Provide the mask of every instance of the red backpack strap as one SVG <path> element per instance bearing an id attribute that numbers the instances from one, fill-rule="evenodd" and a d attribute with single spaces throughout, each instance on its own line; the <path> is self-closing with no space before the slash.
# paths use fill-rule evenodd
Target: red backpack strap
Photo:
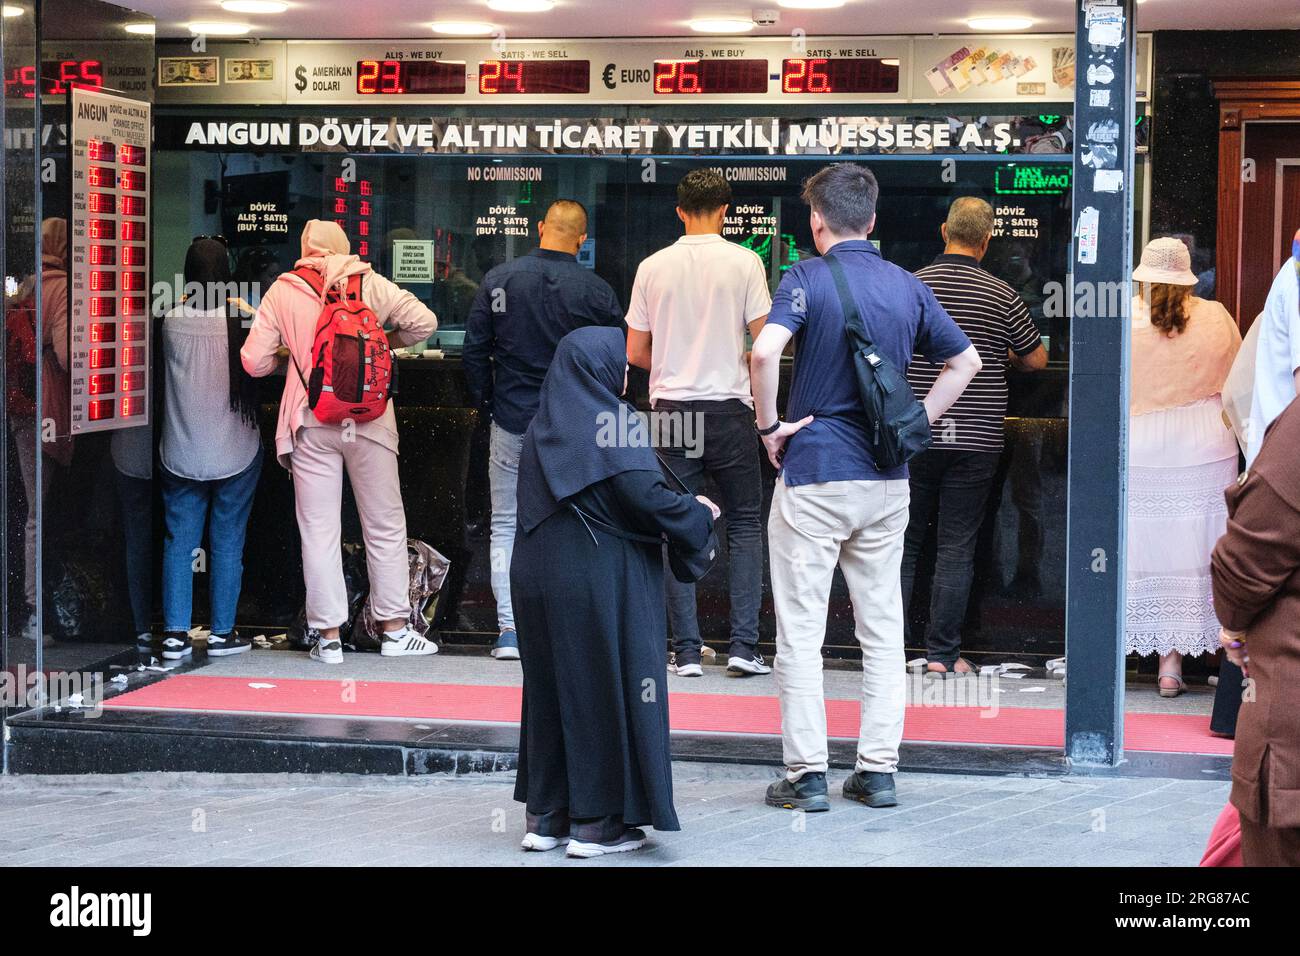
<path id="1" fill-rule="evenodd" d="M 297 276 L 308 284 L 311 289 L 316 293 L 318 297 L 322 296 L 324 292 L 324 286 L 323 277 L 320 272 L 315 269 L 308 267 L 302 267 L 293 270 L 293 274 Z"/>
<path id="2" fill-rule="evenodd" d="M 362 276 L 359 272 L 348 277 L 346 289 L 346 298 L 359 302 L 362 301 L 361 293 L 362 281 Z"/>

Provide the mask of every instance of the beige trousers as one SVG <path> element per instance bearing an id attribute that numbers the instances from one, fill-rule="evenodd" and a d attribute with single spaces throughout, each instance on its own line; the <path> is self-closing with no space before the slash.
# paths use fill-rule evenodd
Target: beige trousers
<path id="1" fill-rule="evenodd" d="M 326 425 L 299 428 L 290 461 L 295 493 L 296 514 L 301 537 L 308 626 L 319 630 L 341 626 L 348 617 L 348 601 L 342 566 L 341 543 L 342 484 L 345 466 L 362 525 L 372 615 L 380 621 L 409 617 L 410 611 L 406 524 L 400 488 L 396 453 L 379 443 L 352 433 L 348 441 L 342 428 Z"/>
<path id="2" fill-rule="evenodd" d="M 777 627 L 775 672 L 782 717 L 783 750 L 788 779 L 795 781 L 808 772 L 825 772 L 828 754 L 822 659 L 829 595 L 835 566 L 840 566 L 849 589 L 862 656 L 861 714 L 856 771 L 896 771 L 906 703 L 906 685 L 900 567 L 910 499 L 908 480 L 840 481 L 788 487 L 778 478 L 768 525 L 772 583 Z"/>

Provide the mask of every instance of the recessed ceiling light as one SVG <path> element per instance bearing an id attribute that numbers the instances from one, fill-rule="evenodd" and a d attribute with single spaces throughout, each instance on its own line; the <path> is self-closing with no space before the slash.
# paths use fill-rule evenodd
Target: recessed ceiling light
<path id="1" fill-rule="evenodd" d="M 193 34 L 198 35 L 221 36 L 236 36 L 248 33 L 252 29 L 250 25 L 242 23 L 223 21 L 201 21 L 187 24 L 187 29 Z"/>
<path id="2" fill-rule="evenodd" d="M 481 36 L 493 34 L 496 29 L 495 24 L 479 21 L 435 21 L 429 25 L 435 33 L 458 36 Z"/>
<path id="3" fill-rule="evenodd" d="M 972 18 L 967 20 L 967 25 L 970 29 L 978 31 L 1012 31 L 1027 30 L 1033 26 L 1034 22 L 1031 18 L 1014 16 L 989 16 Z"/>
<path id="4" fill-rule="evenodd" d="M 12 18 L 22 16 L 25 12 L 23 8 L 16 5 L 8 4 L 3 4 L 3 18 Z"/>
<path id="5" fill-rule="evenodd" d="M 714 34 L 740 33 L 747 32 L 753 29 L 756 23 L 751 19 L 729 18 L 701 18 L 690 21 L 690 27 L 694 32 Z"/>
<path id="6" fill-rule="evenodd" d="M 548 12 L 554 8 L 555 4 L 554 0 L 488 0 L 487 4 L 490 9 L 500 12 L 525 13 L 537 13 Z"/>
<path id="7" fill-rule="evenodd" d="M 251 14 L 276 14 L 285 12 L 290 7 L 288 3 L 277 0 L 222 0 L 221 7 L 228 12 Z"/>
<path id="8" fill-rule="evenodd" d="M 777 0 L 778 6 L 785 8 L 803 10 L 830 9 L 838 8 L 844 6 L 845 0 Z"/>
<path id="9" fill-rule="evenodd" d="M 138 22 L 136 23 L 129 23 L 124 26 L 125 31 L 132 34 L 153 36 L 156 31 L 154 22 Z"/>

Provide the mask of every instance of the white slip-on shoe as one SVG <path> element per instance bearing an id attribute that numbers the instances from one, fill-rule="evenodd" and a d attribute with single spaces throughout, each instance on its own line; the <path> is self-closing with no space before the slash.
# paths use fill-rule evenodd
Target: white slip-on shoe
<path id="1" fill-rule="evenodd" d="M 567 857 L 580 858 L 592 858 L 604 855 L 633 851 L 643 847 L 647 841 L 644 831 L 634 828 L 628 828 L 618 837 L 608 842 L 586 842 L 571 838 L 566 853 Z"/>

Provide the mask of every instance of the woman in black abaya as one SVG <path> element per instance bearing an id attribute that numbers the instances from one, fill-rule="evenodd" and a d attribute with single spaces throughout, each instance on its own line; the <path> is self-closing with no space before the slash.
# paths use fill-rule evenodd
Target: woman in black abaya
<path id="1" fill-rule="evenodd" d="M 643 824 L 662 830 L 680 830 L 672 800 L 666 673 L 666 626 L 660 545 L 623 536 L 628 533 L 697 550 L 705 545 L 718 510 L 709 500 L 670 490 L 645 436 L 620 432 L 636 415 L 619 397 L 626 387 L 626 350 L 620 329 L 582 328 L 563 337 L 540 393 L 539 410 L 525 435 L 518 475 L 518 530 L 510 572 L 524 681 L 520 752 L 515 798 L 528 808 L 524 849 L 545 850 L 567 843 L 569 856 L 587 857 L 636 849 L 645 843 Z"/>

